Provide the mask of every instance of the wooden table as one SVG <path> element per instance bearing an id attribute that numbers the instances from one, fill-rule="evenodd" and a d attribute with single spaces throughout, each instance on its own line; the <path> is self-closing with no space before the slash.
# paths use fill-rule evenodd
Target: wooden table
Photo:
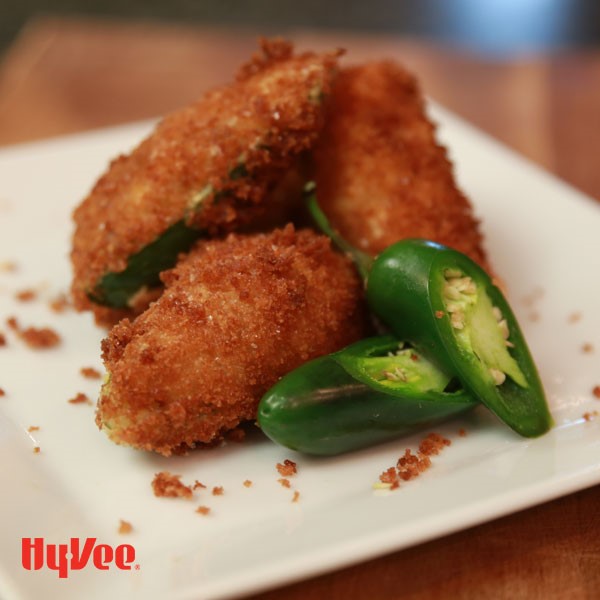
<path id="1" fill-rule="evenodd" d="M 159 115 L 188 102 L 213 85 L 228 80 L 238 64 L 254 49 L 256 35 L 250 32 L 94 21 L 43 20 L 30 23 L 0 63 L 0 146 Z M 489 598 L 600 598 L 600 486 L 480 526 L 375 560 L 257 596 L 264 600 L 360 598 L 370 599 Z M 380 57 L 395 57 L 417 72 L 428 95 L 595 198 L 600 198 L 600 51 L 525 57 L 518 60 L 494 62 L 447 48 L 412 40 L 339 33 L 292 32 L 289 36 L 304 48 L 348 47 L 348 62 Z"/>

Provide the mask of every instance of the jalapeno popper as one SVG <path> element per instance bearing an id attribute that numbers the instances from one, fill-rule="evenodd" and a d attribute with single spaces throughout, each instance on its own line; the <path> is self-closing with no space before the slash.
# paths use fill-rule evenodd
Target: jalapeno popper
<path id="1" fill-rule="evenodd" d="M 469 202 L 457 187 L 445 148 L 438 144 L 435 137 L 435 128 L 426 115 L 424 102 L 415 77 L 393 62 L 374 62 L 340 70 L 327 101 L 325 127 L 314 152 L 315 174 L 320 205 L 335 227 L 352 245 L 374 256 L 401 239 L 418 237 L 433 240 L 461 251 L 483 266 L 487 267 L 481 236 Z"/>
<path id="2" fill-rule="evenodd" d="M 234 83 L 209 92 L 196 103 L 165 118 L 151 135 L 130 154 L 116 158 L 74 214 L 76 228 L 73 240 L 72 260 L 74 268 L 73 297 L 77 309 L 93 309 L 99 322 L 107 322 L 142 311 L 156 295 L 160 272 L 173 266 L 179 253 L 187 251 L 198 237 L 216 235 L 250 226 L 260 227 L 260 220 L 272 210 L 269 199 L 301 154 L 312 146 L 322 126 L 322 98 L 329 91 L 338 53 L 293 55 L 291 45 L 281 40 L 263 41 L 260 54 L 241 69 Z"/>
<path id="3" fill-rule="evenodd" d="M 332 249 L 328 239 L 311 231 L 295 232 L 291 225 L 282 230 L 250 236 L 231 235 L 225 240 L 202 241 L 175 269 L 162 273 L 166 288 L 162 296 L 132 323 L 126 318 L 115 326 L 103 344 L 103 355 L 108 375 L 98 404 L 97 423 L 116 442 L 167 455 L 182 446 L 193 447 L 198 442 L 211 442 L 243 420 L 255 418 L 259 399 L 280 377 L 312 358 L 338 350 L 368 333 L 368 320 L 363 306 L 362 285 L 348 259 Z"/>

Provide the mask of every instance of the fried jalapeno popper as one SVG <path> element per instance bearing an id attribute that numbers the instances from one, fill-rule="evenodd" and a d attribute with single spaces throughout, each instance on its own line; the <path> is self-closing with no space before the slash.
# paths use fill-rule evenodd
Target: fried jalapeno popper
<path id="1" fill-rule="evenodd" d="M 93 309 L 99 322 L 109 323 L 124 315 L 133 315 L 143 310 L 156 295 L 160 272 L 173 266 L 179 253 L 187 251 L 198 237 L 218 235 L 256 224 L 270 209 L 267 199 L 301 154 L 313 145 L 323 124 L 322 98 L 329 91 L 338 53 L 320 55 L 309 53 L 293 56 L 291 44 L 280 40 L 263 40 L 260 54 L 241 69 L 234 83 L 209 92 L 197 102 L 165 118 L 151 135 L 130 154 L 115 159 L 74 214 L 76 228 L 73 240 L 72 260 L 74 268 L 72 291 L 76 308 Z"/>
<path id="2" fill-rule="evenodd" d="M 168 455 L 182 447 L 193 447 L 198 442 L 212 442 L 244 420 L 255 419 L 259 399 L 279 378 L 310 359 L 338 350 L 368 333 L 368 324 L 362 301 L 362 285 L 348 258 L 333 250 L 328 239 L 308 230 L 296 232 L 291 225 L 271 233 L 242 236 L 232 234 L 224 240 L 203 241 L 173 269 L 162 274 L 166 288 L 162 296 L 132 323 L 126 318 L 115 326 L 103 344 L 103 355 L 108 374 L 98 405 L 97 423 L 115 442 Z"/>
<path id="3" fill-rule="evenodd" d="M 424 101 L 414 77 L 393 62 L 376 62 L 342 70 L 338 75 L 327 103 L 326 119 L 323 133 L 315 150 L 315 164 L 318 201 L 331 222 L 351 244 L 374 256 L 390 245 L 404 238 L 425 238 L 450 246 L 468 255 L 482 266 L 486 266 L 481 236 L 468 201 L 457 188 L 445 149 L 436 142 L 434 127 L 425 114 Z"/>

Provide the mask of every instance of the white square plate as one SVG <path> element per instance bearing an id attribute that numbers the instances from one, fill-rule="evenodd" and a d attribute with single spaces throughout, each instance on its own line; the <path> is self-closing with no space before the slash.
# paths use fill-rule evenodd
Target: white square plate
<path id="1" fill-rule="evenodd" d="M 0 261 L 15 261 L 17 272 L 0 272 L 0 316 L 16 315 L 23 325 L 52 326 L 63 336 L 58 349 L 32 351 L 8 332 L 8 345 L 0 350 L 0 386 L 7 392 L 0 400 L 0 461 L 3 485 L 0 503 L 0 596 L 6 600 L 29 598 L 169 598 L 184 599 L 240 596 L 364 560 L 489 520 L 600 482 L 600 418 L 586 421 L 582 415 L 600 408 L 591 390 L 600 383 L 600 206 L 504 148 L 440 108 L 431 108 L 457 167 L 457 176 L 482 221 L 490 257 L 509 288 L 509 295 L 538 363 L 557 427 L 539 440 L 520 439 L 484 410 L 436 429 L 454 442 L 423 476 L 390 493 L 371 489 L 380 472 L 393 464 L 406 447 L 415 447 L 422 435 L 340 457 L 317 460 L 294 455 L 270 443 L 257 431 L 244 443 L 169 459 L 113 445 L 95 426 L 92 406 L 67 403 L 79 391 L 95 398 L 100 383 L 81 377 L 81 366 L 101 367 L 98 345 L 103 335 L 88 314 L 53 313 L 44 300 L 68 288 L 70 277 L 68 257 L 72 210 L 105 167 L 108 159 L 133 146 L 152 126 L 140 124 L 0 150 Z M 61 579 L 51 570 L 26 571 L 21 564 L 21 538 L 43 536 L 48 543 L 67 543 L 71 537 L 98 537 L 98 543 L 135 545 L 137 569 L 100 571 L 91 566 Z M 162 470 L 182 474 L 184 482 L 202 481 L 210 487 L 196 492 L 194 501 L 155 498 L 149 485 L 155 473 Z M 280 486 L 274 464 L 288 457 L 298 461 L 299 471 L 290 490 Z M 14 292 L 32 286 L 41 288 L 39 300 L 28 303 L 16 302 Z M 127 536 L 116 533 L 120 518 L 132 523 L 135 531 Z M 195 513 L 198 504 L 212 507 L 208 517 Z M 211 486 L 224 486 L 224 496 L 211 496 Z M 584 343 L 594 344 L 597 352 L 582 352 Z M 293 490 L 301 492 L 299 502 L 291 503 Z M 469 432 L 465 438 L 456 434 L 462 426 Z M 29 425 L 41 426 L 39 431 L 27 432 Z"/>

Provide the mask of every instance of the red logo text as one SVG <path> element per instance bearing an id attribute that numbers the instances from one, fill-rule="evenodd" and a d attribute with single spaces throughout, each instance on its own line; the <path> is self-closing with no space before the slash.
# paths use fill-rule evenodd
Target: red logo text
<path id="1" fill-rule="evenodd" d="M 22 538 L 22 567 L 28 570 L 38 570 L 45 566 L 50 569 L 58 572 L 59 578 L 67 578 L 70 571 L 76 571 L 85 568 L 89 563 L 99 570 L 109 570 L 112 563 L 120 570 L 131 570 L 135 559 L 135 548 L 128 544 L 122 544 L 115 547 L 107 544 L 96 544 L 97 538 L 85 538 L 82 545 L 80 538 L 71 538 L 69 544 L 46 544 L 44 538 Z"/>

